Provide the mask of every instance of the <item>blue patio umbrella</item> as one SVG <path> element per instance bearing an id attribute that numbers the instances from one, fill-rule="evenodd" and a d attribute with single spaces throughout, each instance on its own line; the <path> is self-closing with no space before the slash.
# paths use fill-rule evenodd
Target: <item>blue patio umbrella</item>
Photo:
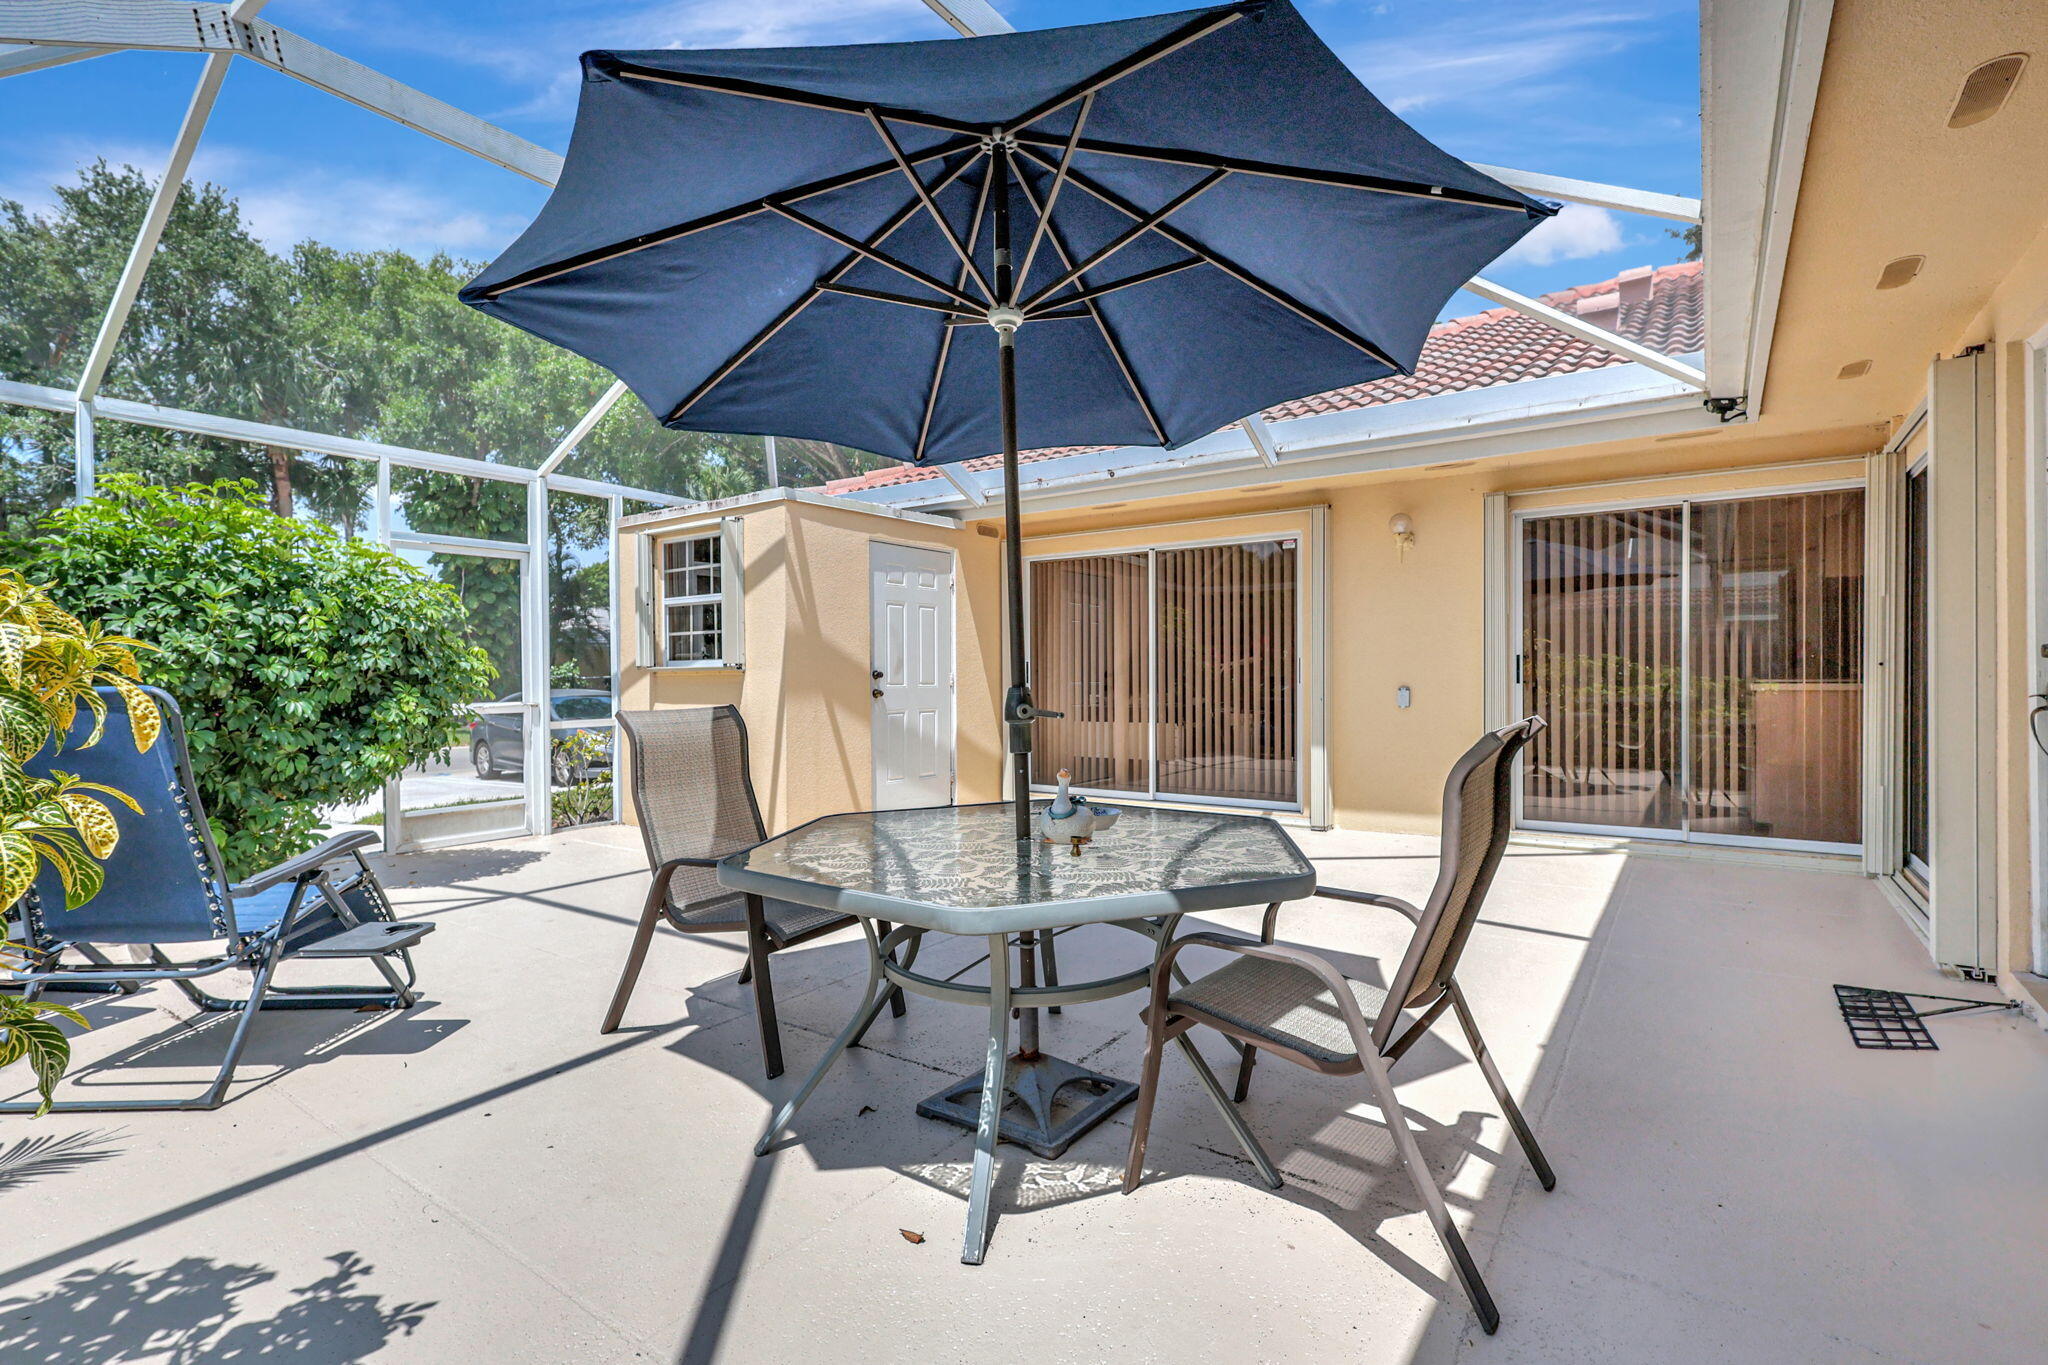
<path id="1" fill-rule="evenodd" d="M 1425 140 L 1365 89 L 1284 0 L 1249 1 L 1158 16 L 981 38 L 840 47 L 586 52 L 580 105 L 564 171 L 547 205 L 516 242 L 461 292 L 465 302 L 611 369 L 672 429 L 819 438 L 926 466 L 1003 453 L 1011 679 L 1005 706 L 1020 838 L 1027 837 L 1031 703 L 1022 612 L 1016 450 L 1087 443 L 1177 446 L 1286 399 L 1412 370 L 1438 310 L 1463 283 L 1556 210 L 1484 175 Z"/>

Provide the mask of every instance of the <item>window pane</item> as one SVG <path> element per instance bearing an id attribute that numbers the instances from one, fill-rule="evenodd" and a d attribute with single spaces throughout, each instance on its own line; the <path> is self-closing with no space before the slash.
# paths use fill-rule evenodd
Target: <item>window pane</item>
<path id="1" fill-rule="evenodd" d="M 521 484 L 396 465 L 392 470 L 392 512 L 394 532 L 424 535 L 448 535 L 522 544 L 527 540 L 526 488 Z"/>
<path id="2" fill-rule="evenodd" d="M 1529 520 L 1524 529 L 1524 710 L 1543 716 L 1550 725 L 1532 744 L 1524 768 L 1524 817 L 1528 820 L 1582 825 L 1677 830 L 1682 828 L 1678 708 L 1683 580 L 1682 507 L 1667 506 Z"/>
<path id="3" fill-rule="evenodd" d="M 0 404 L 0 535 L 23 534 L 37 518 L 63 504 L 74 488 L 73 420 L 70 414 Z"/>
<path id="4" fill-rule="evenodd" d="M 716 661 L 722 657 L 722 641 L 720 637 L 720 604 L 715 603 L 673 604 L 666 607 L 667 661 L 673 663 Z"/>
<path id="5" fill-rule="evenodd" d="M 613 631 L 611 595 L 610 512 L 608 499 L 550 490 L 549 499 L 548 556 L 550 647 L 550 678 L 558 718 L 588 718 L 610 715 Z"/>
<path id="6" fill-rule="evenodd" d="M 1295 609 L 1297 550 L 1293 540 L 1160 551 L 1157 556 L 1159 689 L 1158 788 L 1162 794 L 1289 803 L 1297 798 L 1296 650 Z"/>
<path id="7" fill-rule="evenodd" d="M 1693 509 L 1693 536 L 1690 827 L 1697 832 L 1847 844 L 1860 841 L 1864 590 L 1864 497 L 1861 489 L 1699 504 Z"/>
<path id="8" fill-rule="evenodd" d="M 1149 791 L 1149 693 L 1145 554 L 1039 561 L 1030 565 L 1030 618 L 1034 700 L 1065 717 L 1040 721 L 1034 728 L 1032 782 L 1050 785 L 1060 769 L 1070 770 L 1074 784 L 1086 788 L 1143 793 Z"/>

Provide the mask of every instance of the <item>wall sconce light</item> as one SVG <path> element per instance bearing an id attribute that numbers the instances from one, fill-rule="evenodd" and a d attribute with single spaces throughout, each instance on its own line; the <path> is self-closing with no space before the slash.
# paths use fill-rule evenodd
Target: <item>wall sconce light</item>
<path id="1" fill-rule="evenodd" d="M 1393 514 L 1389 522 L 1389 529 L 1398 543 L 1400 554 L 1404 557 L 1407 550 L 1413 543 L 1415 537 L 1411 518 L 1406 512 Z"/>

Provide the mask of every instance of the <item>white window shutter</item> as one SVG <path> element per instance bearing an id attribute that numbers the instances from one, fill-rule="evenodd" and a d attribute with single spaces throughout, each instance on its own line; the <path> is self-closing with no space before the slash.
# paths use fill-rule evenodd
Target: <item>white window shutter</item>
<path id="1" fill-rule="evenodd" d="M 729 667 L 742 667 L 744 663 L 744 629 L 745 615 L 742 531 L 743 517 L 727 517 L 721 522 L 721 592 L 722 662 Z"/>
<path id="2" fill-rule="evenodd" d="M 636 567 L 633 609 L 636 625 L 636 661 L 640 668 L 655 668 L 662 662 L 658 638 L 657 608 L 660 590 L 655 538 L 648 533 L 634 534 L 632 550 Z"/>

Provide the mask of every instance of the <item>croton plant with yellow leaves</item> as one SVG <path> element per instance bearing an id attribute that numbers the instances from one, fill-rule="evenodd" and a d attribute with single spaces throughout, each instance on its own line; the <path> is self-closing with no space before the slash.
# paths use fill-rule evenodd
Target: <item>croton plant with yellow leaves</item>
<path id="1" fill-rule="evenodd" d="M 78 620 L 17 571 L 0 568 L 0 912 L 16 907 L 47 863 L 59 875 L 68 909 L 84 903 L 98 893 L 105 877 L 99 862 L 113 851 L 120 833 L 111 801 L 141 811 L 129 795 L 51 767 L 47 777 L 31 776 L 24 766 L 48 745 L 61 745 L 73 729 L 81 705 L 90 711 L 94 723 L 79 748 L 100 741 L 108 705 L 95 687 L 109 684 L 124 701 L 136 746 L 143 751 L 155 741 L 162 723 L 157 706 L 141 688 L 136 652 L 149 646 Z M 0 1068 L 27 1057 L 35 1072 L 46 1110 L 52 1089 L 70 1060 L 68 1040 L 53 1020 L 60 1017 L 84 1027 L 87 1021 L 66 1006 L 0 993 Z M 22 965 L 20 949 L 0 943 L 9 970 Z"/>

